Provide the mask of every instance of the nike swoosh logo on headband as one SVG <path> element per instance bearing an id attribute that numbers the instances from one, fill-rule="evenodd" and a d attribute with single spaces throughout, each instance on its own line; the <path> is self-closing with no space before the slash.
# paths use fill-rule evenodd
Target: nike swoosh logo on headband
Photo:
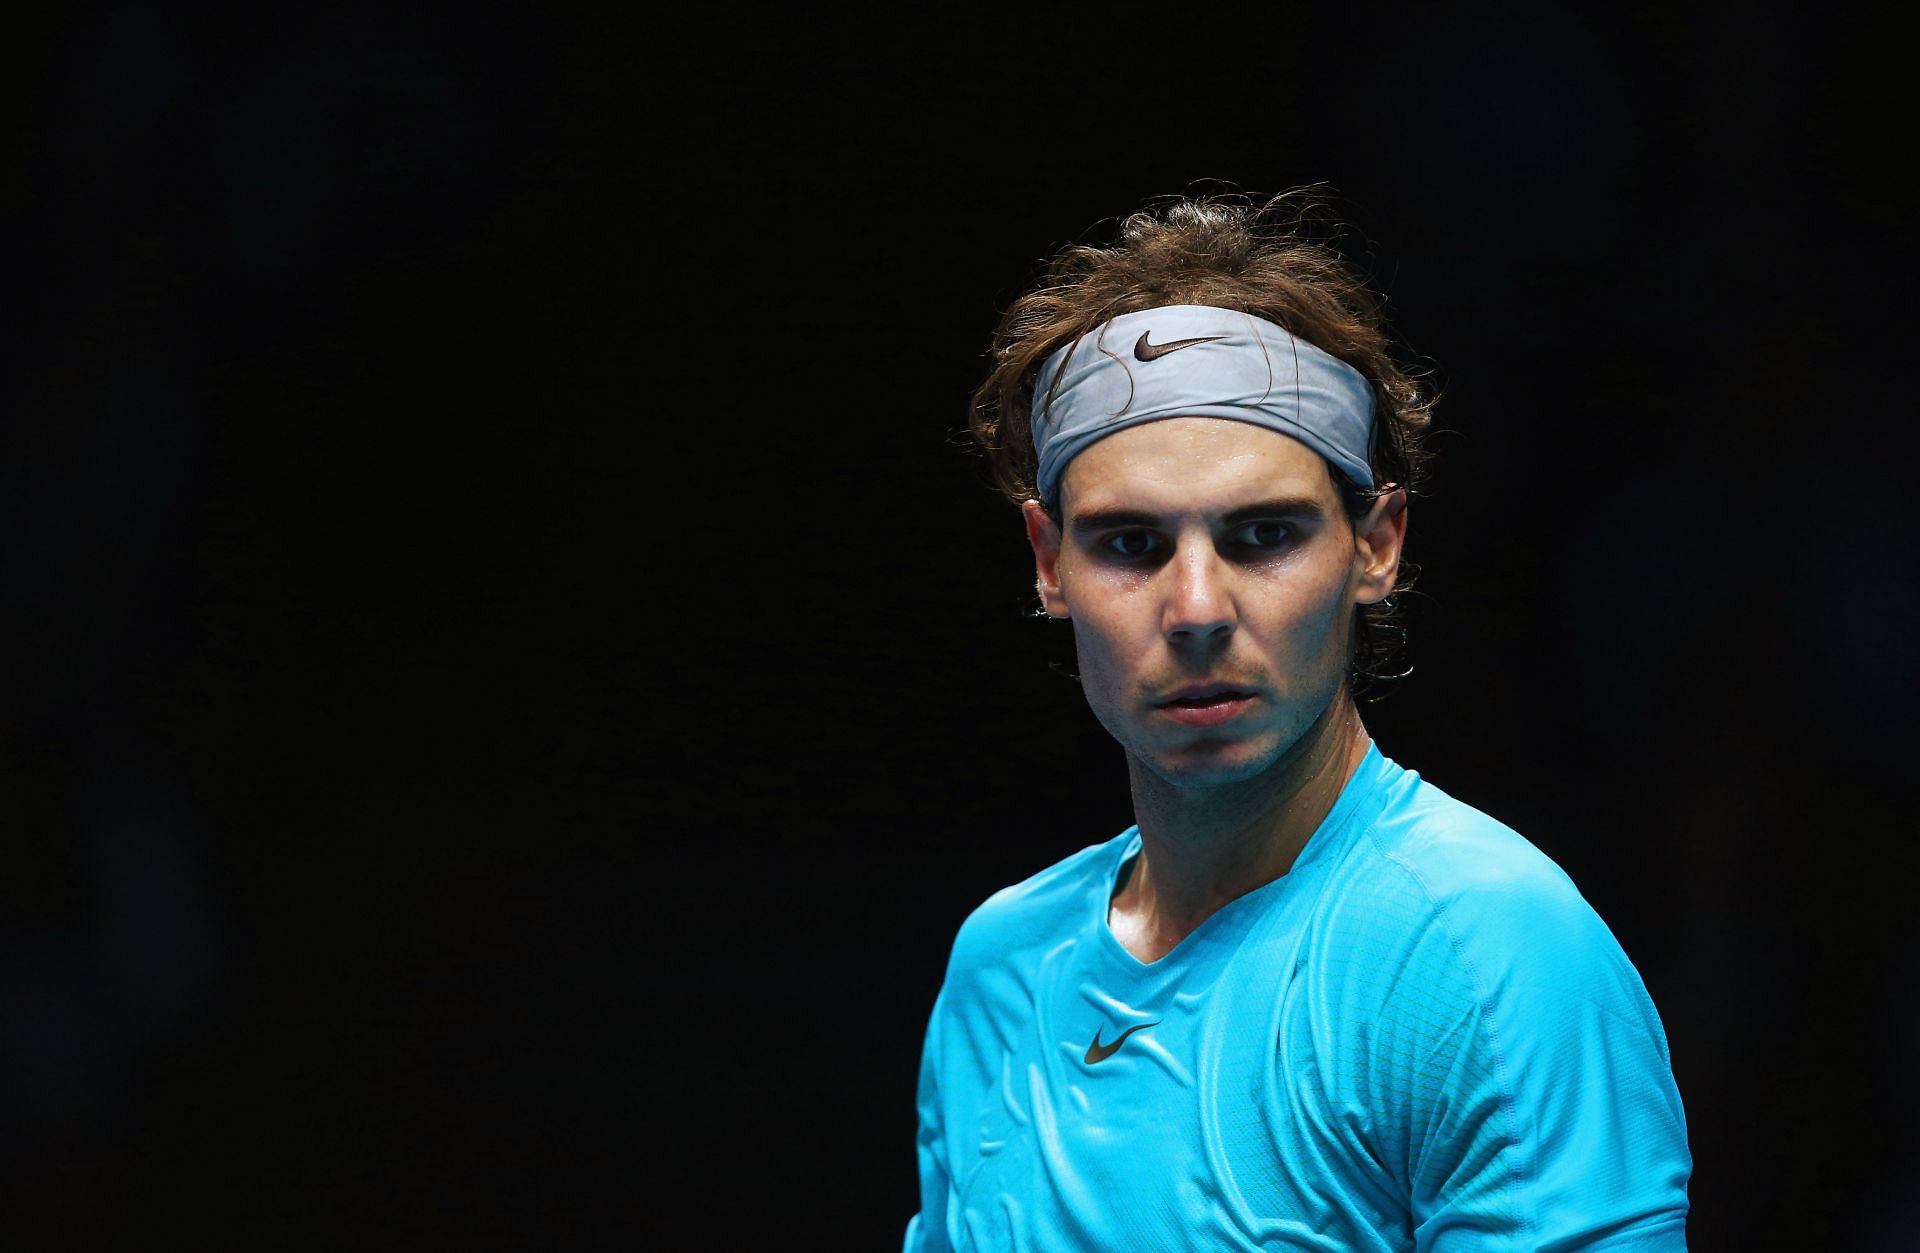
<path id="1" fill-rule="evenodd" d="M 1194 345 L 1226 338 L 1224 335 L 1192 338 L 1173 341 L 1160 345 L 1152 345 L 1149 339 L 1151 331 L 1144 331 L 1134 345 L 1133 354 L 1140 362 L 1151 362 L 1169 354 Z"/>

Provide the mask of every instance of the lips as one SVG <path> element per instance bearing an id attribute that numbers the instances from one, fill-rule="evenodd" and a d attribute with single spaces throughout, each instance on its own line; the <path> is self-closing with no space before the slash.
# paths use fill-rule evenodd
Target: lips
<path id="1" fill-rule="evenodd" d="M 1202 730 L 1224 728 L 1254 708 L 1258 695 L 1246 689 L 1217 683 L 1189 686 L 1178 690 L 1160 705 L 1157 712 L 1158 716 L 1188 728 Z"/>
<path id="2" fill-rule="evenodd" d="M 1189 684 L 1176 690 L 1159 703 L 1164 706 L 1200 707 L 1232 699 L 1250 697 L 1254 693 L 1249 689 L 1226 683 Z"/>

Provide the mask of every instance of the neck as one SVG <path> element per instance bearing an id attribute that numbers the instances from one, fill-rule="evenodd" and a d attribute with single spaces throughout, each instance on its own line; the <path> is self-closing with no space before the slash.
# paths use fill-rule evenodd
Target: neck
<path id="1" fill-rule="evenodd" d="M 1135 812 L 1142 839 L 1142 851 L 1122 890 L 1113 897 L 1111 916 L 1125 914 L 1128 931 L 1156 958 L 1175 945 L 1221 906 L 1287 873 L 1304 845 L 1325 817 L 1372 744 L 1344 683 L 1325 709 L 1292 746 L 1260 774 L 1236 783 L 1204 788 L 1177 787 L 1128 758 Z"/>

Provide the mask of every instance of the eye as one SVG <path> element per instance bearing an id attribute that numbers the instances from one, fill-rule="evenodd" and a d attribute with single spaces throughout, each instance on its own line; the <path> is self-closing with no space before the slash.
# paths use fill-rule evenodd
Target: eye
<path id="1" fill-rule="evenodd" d="M 1241 529 L 1241 535 L 1250 537 L 1245 541 L 1255 547 L 1265 548 L 1279 546 L 1292 536 L 1292 528 L 1285 523 L 1274 520 L 1262 520 L 1246 524 Z"/>
<path id="2" fill-rule="evenodd" d="M 1104 542 L 1104 546 L 1115 555 L 1128 558 L 1138 558 L 1146 556 L 1154 551 L 1154 537 L 1150 532 L 1138 530 L 1120 532 L 1108 537 Z"/>

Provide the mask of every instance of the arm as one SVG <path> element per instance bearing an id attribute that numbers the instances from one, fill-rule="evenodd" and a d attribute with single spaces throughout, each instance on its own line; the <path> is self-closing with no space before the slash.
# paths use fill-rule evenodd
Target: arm
<path id="1" fill-rule="evenodd" d="M 919 1177 L 920 1209 L 907 1224 L 901 1253 L 948 1253 L 952 1248 L 946 1221 L 952 1194 L 951 1174 L 946 1159 L 943 1116 L 939 1092 L 938 1032 L 945 1001 L 944 987 L 931 1016 L 922 1053 L 916 1102 L 917 1117 L 916 1150 Z"/>
<path id="2" fill-rule="evenodd" d="M 1401 1022 L 1381 1035 L 1391 1064 L 1401 1069 L 1409 1206 L 1417 1249 L 1461 1253 L 1471 1250 L 1684 1249 L 1690 1154 L 1663 1030 L 1638 975 L 1600 918 L 1558 872 L 1492 882 L 1438 901 L 1403 971 Z"/>

